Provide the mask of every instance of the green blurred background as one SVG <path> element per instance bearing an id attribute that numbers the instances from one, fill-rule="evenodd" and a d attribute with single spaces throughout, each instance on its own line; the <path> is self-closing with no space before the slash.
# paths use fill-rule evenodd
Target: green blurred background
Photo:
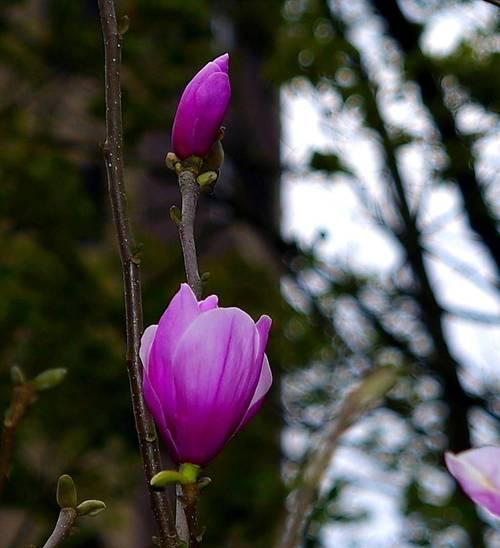
<path id="1" fill-rule="evenodd" d="M 307 0 L 122 0 L 117 9 L 131 20 L 123 45 L 123 95 L 126 177 L 133 227 L 141 245 L 145 325 L 155 323 L 183 277 L 181 254 L 167 210 L 179 201 L 175 177 L 163 167 L 173 113 L 183 86 L 211 57 L 230 51 L 233 100 L 226 124 L 226 163 L 214 196 L 203 198 L 197 222 L 201 269 L 212 273 L 204 291 L 218 293 L 222 305 L 238 305 L 256 318 L 265 312 L 274 319 L 269 355 L 275 377 L 274 389 L 260 415 L 207 470 L 214 483 L 203 493 L 202 508 L 206 547 L 271 548 L 285 514 L 286 497 L 306 450 L 334 413 L 348 388 L 372 367 L 391 362 L 406 371 L 401 381 L 357 438 L 348 441 L 383 469 L 396 475 L 399 529 L 393 539 L 356 541 L 347 530 L 335 547 L 446 546 L 468 547 L 499 546 L 500 538 L 491 521 L 443 479 L 442 451 L 468 449 L 476 428 L 487 428 L 491 440 L 498 436 L 498 380 L 468 386 L 459 375 L 463 364 L 452 352 L 444 324 L 446 314 L 426 264 L 425 224 L 399 157 L 406 146 L 424 141 L 430 158 L 446 158 L 433 164 L 427 184 L 452 190 L 459 198 L 459 213 L 491 266 L 488 283 L 499 290 L 500 244 L 494 207 L 498 189 L 498 164 L 480 169 L 478 143 L 498 128 L 499 90 L 498 13 L 484 2 L 366 0 L 362 2 Z M 9 479 L 0 503 L 0 547 L 41 546 L 56 520 L 55 485 L 59 474 L 71 473 L 83 498 L 102 498 L 109 508 L 96 519 L 79 520 L 79 532 L 64 543 L 69 547 L 150 547 L 152 525 L 139 460 L 124 361 L 124 331 L 120 265 L 108 206 L 100 146 L 104 139 L 103 52 L 96 0 L 2 0 L 0 18 L 0 409 L 8 408 L 11 393 L 10 368 L 18 364 L 29 378 L 50 367 L 66 367 L 69 374 L 62 385 L 42 395 L 21 423 Z M 292 169 L 282 158 L 282 86 L 299 95 L 302 86 L 337 97 L 337 112 L 354 117 L 379 148 L 383 209 L 370 204 L 367 214 L 390 235 L 402 258 L 392 277 L 379 277 L 321 257 L 316 247 L 326 236 L 307 246 L 281 234 L 282 181 Z M 356 38 L 356 27 L 372 19 L 374 40 L 384 40 L 388 64 L 398 76 L 391 92 L 402 94 L 411 89 L 432 130 L 423 138 L 391 120 L 379 74 Z M 307 526 L 304 547 L 333 546 L 324 531 L 369 521 L 371 508 L 352 503 L 351 479 L 338 477 L 328 484 Z M 446 55 L 431 56 L 421 48 L 426 23 L 447 9 L 466 6 L 489 21 L 477 26 Z M 333 133 L 331 151 L 314 150 L 294 177 L 320 172 L 333 186 L 338 175 L 349 173 L 352 186 L 362 194 L 363 184 L 338 154 Z M 492 118 L 492 125 L 462 132 L 456 118 L 465 104 Z M 392 420 L 405 427 L 405 443 L 386 444 L 381 431 Z M 350 338 L 335 315 L 342 302 L 356 311 L 347 321 Z M 444 496 L 433 493 L 433 473 L 446 488 Z M 321 110 L 326 125 L 335 113 Z M 369 471 L 355 481 L 370 484 Z"/>

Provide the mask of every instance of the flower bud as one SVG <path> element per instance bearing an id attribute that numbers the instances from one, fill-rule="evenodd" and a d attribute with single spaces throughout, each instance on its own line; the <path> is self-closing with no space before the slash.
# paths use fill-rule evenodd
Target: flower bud
<path id="1" fill-rule="evenodd" d="M 75 508 L 77 504 L 77 496 L 76 487 L 72 478 L 69 475 L 65 474 L 59 477 L 57 485 L 56 498 L 58 504 L 60 508 Z"/>
<path id="2" fill-rule="evenodd" d="M 210 62 L 198 72 L 185 88 L 176 111 L 172 132 L 172 148 L 177 157 L 182 160 L 192 155 L 203 158 L 207 155 L 218 138 L 221 125 L 230 101 L 231 91 L 228 73 L 229 67 L 229 56 L 227 53 Z"/>
<path id="3" fill-rule="evenodd" d="M 456 454 L 448 452 L 445 455 L 445 459 L 448 470 L 455 478 L 461 486 L 465 493 L 477 504 L 483 507 L 499 518 L 500 516 L 500 447 L 491 447 L 472 449 Z"/>
<path id="4" fill-rule="evenodd" d="M 41 391 L 49 389 L 54 387 L 61 383 L 66 376 L 67 370 L 63 368 L 56 368 L 50 369 L 44 371 L 35 377 L 32 382 L 33 386 L 37 391 Z"/>
<path id="5" fill-rule="evenodd" d="M 107 508 L 104 502 L 99 500 L 95 500 L 91 499 L 92 500 L 86 500 L 79 504 L 76 508 L 79 516 L 95 516 Z"/>
<path id="6" fill-rule="evenodd" d="M 159 324 L 147 327 L 142 338 L 140 353 L 144 368 L 144 398 L 175 462 L 203 466 L 213 459 L 230 439 L 255 415 L 272 383 L 272 375 L 265 352 L 271 321 L 268 316 L 262 316 L 256 324 L 245 312 L 237 308 L 218 308 L 216 295 L 211 295 L 199 303 L 188 284 L 182 284 L 161 318 Z"/>

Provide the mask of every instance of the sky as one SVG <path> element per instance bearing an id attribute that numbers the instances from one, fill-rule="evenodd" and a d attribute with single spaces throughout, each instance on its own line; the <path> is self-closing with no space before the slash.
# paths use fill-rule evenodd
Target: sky
<path id="1" fill-rule="evenodd" d="M 307 245 L 316 241 L 320 230 L 328 235 L 316 247 L 322 259 L 335 263 L 346 263 L 356 271 L 376 273 L 383 279 L 393 272 L 401 258 L 401 252 L 391 238 L 372 222 L 353 187 L 351 175 L 341 174 L 329 179 L 320 174 L 305 174 L 311 151 L 333 151 L 340 155 L 358 180 L 376 201 L 383 196 L 378 173 L 381 163 L 377 145 L 354 116 L 346 116 L 341 110 L 338 98 L 330 92 L 320 91 L 303 81 L 296 81 L 282 89 L 283 162 L 289 169 L 284 178 L 282 193 L 284 235 Z M 435 229 L 430 231 L 425 244 L 431 251 L 427 259 L 430 275 L 440 303 L 447 309 L 471 311 L 500 318 L 500 299 L 489 281 L 494 279 L 493 265 L 487 254 L 475 240 L 460 210 L 460 196 L 452 186 L 434 187 L 426 183 L 429 158 L 438 166 L 442 158 L 425 143 L 432 129 L 419 103 L 416 90 L 407 86 L 402 100 L 390 100 L 382 106 L 391 122 L 410 130 L 416 141 L 404 150 L 399 161 L 415 196 L 422 198 L 422 223 Z M 370 458 L 344 444 L 332 463 L 331 479 L 344 475 L 351 477 L 353 485 L 346 504 L 355 507 L 366 503 L 373 513 L 365 525 L 344 525 L 326 529 L 327 546 L 362 546 L 366 548 L 403 547 L 400 541 L 403 524 L 398 514 L 400 489 L 405 478 L 389 476 Z M 484 385 L 500 388 L 500 322 L 488 324 L 447 315 L 445 329 L 452 352 L 465 369 L 459 373 L 466 388 L 473 390 Z M 465 39 L 474 37 L 476 31 L 493 29 L 496 8 L 479 0 L 470 4 L 447 7 L 430 14 L 414 12 L 415 18 L 426 22 L 421 46 L 430 55 L 447 55 Z M 500 210 L 500 124 L 497 116 L 485 113 L 476 105 L 468 105 L 459 111 L 457 120 L 464 133 L 480 126 L 486 133 L 477 148 L 479 171 L 490 178 L 489 195 Z M 369 70 L 380 86 L 399 86 L 401 82 L 399 72 L 386 64 L 382 53 L 383 39 L 379 23 L 375 18 L 365 17 L 363 23 L 352 29 L 351 38 L 358 45 Z M 392 419 L 376 415 L 349 433 L 349 438 L 359 435 L 383 420 L 387 436 L 392 433 L 393 443 L 405 442 L 404 426 L 387 422 Z M 448 497 L 454 484 L 447 475 L 433 472 L 434 496 Z M 493 428 L 483 421 L 475 431 L 474 444 L 479 445 L 498 442 Z M 297 431 L 284 436 L 285 445 L 292 453 L 308 443 Z M 460 530 L 452 528 L 443 535 L 442 546 L 460 545 Z M 500 35 L 490 34 L 487 46 L 500 51 Z M 322 115 L 326 107 L 339 114 L 328 119 Z M 500 546 L 500 532 L 490 539 L 491 546 Z M 358 487 L 363 475 L 372 487 Z M 360 1 L 348 3 L 351 11 L 362 5 Z"/>

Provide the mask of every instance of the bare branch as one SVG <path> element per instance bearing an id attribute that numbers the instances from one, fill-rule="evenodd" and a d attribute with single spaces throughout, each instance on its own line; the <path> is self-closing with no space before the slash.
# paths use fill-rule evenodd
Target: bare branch
<path id="1" fill-rule="evenodd" d="M 202 285 L 198 269 L 195 239 L 194 236 L 194 225 L 197 205 L 200 192 L 200 187 L 196 180 L 196 176 L 189 170 L 182 170 L 179 174 L 179 183 L 182 199 L 182 213 L 181 220 L 178 226 L 180 239 L 183 253 L 187 282 L 199 300 L 202 294 Z"/>
<path id="2" fill-rule="evenodd" d="M 54 548 L 60 544 L 70 533 L 78 515 L 76 508 L 61 508 L 55 527 L 51 535 L 42 548 Z"/>
<path id="3" fill-rule="evenodd" d="M 149 484 L 150 479 L 162 469 L 158 440 L 153 420 L 145 405 L 142 394 L 142 366 L 139 356 L 139 351 L 143 326 L 139 260 L 135 254 L 134 245 L 129 225 L 123 171 L 123 149 L 120 78 L 122 37 L 119 32 L 116 16 L 114 0 L 98 0 L 104 44 L 105 60 L 106 137 L 104 151 L 107 179 L 113 217 L 118 239 L 123 274 L 126 317 L 127 349 L 127 366 L 132 397 L 133 410 L 147 485 L 149 490 L 152 508 L 158 531 L 158 539 L 161 547 L 176 547 L 177 534 L 175 526 L 175 491 L 171 489 L 163 492 L 154 491 Z"/>

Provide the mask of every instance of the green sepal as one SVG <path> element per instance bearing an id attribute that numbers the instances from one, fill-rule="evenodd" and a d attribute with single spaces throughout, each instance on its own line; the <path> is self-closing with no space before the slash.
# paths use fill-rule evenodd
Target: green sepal
<path id="1" fill-rule="evenodd" d="M 63 474 L 65 475 L 60 476 L 58 480 L 56 494 L 56 499 L 58 504 L 60 508 L 75 508 L 77 505 L 77 494 L 76 487 L 72 478 L 67 474 Z"/>
<path id="2" fill-rule="evenodd" d="M 106 509 L 106 505 L 103 501 L 97 500 L 85 500 L 76 507 L 79 516 L 95 516 L 101 512 Z"/>
<path id="3" fill-rule="evenodd" d="M 155 488 L 162 488 L 172 484 L 181 483 L 183 478 L 179 472 L 175 470 L 163 470 L 152 477 L 150 481 L 150 485 Z"/>
<path id="4" fill-rule="evenodd" d="M 196 483 L 201 466 L 190 463 L 182 463 L 179 468 L 179 472 L 183 479 L 181 482 L 184 485 Z"/>

